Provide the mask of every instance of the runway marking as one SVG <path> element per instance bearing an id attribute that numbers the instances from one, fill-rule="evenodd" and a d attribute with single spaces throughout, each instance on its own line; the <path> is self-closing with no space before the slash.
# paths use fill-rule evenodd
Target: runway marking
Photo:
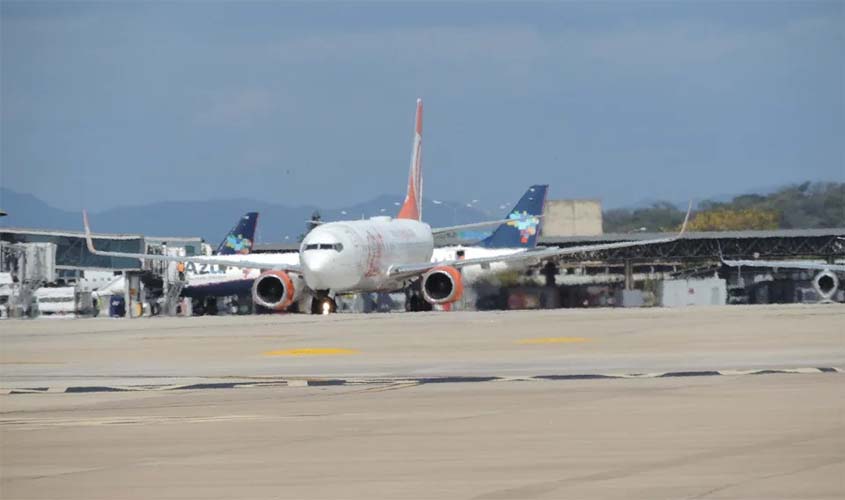
<path id="1" fill-rule="evenodd" d="M 342 348 L 295 348 L 297 349 L 274 350 L 265 352 L 264 355 L 271 357 L 281 357 L 285 356 L 292 357 L 315 356 L 332 355 L 344 355 L 359 354 L 358 350 Z"/>
<path id="2" fill-rule="evenodd" d="M 800 368 L 780 368 L 744 370 L 733 369 L 639 373 L 579 373 L 545 374 L 518 376 L 440 376 L 406 377 L 361 377 L 339 378 L 278 378 L 244 379 L 227 381 L 172 385 L 66 386 L 15 388 L 0 388 L 0 394 L 13 395 L 56 393 L 80 393 L 142 391 L 170 391 L 282 387 L 369 386 L 387 386 L 406 387 L 435 384 L 505 382 L 541 382 L 587 380 L 640 379 L 734 376 L 761 376 L 779 374 L 844 374 L 845 369 L 836 367 L 802 367 Z M 11 422 L 0 419 L 0 424 L 7 424 Z"/>
<path id="3" fill-rule="evenodd" d="M 580 343 L 589 341 L 589 339 L 580 337 L 552 337 L 548 338 L 539 338 L 523 339 L 515 342 L 522 345 L 544 344 L 563 343 Z"/>
<path id="4" fill-rule="evenodd" d="M 13 427 L 18 429 L 29 430 L 46 427 L 93 426 L 120 425 L 139 425 L 181 423 L 209 423 L 248 420 L 264 420 L 272 418 L 280 418 L 260 415 L 236 415 L 202 416 L 159 416 L 155 415 L 81 418 L 24 418 L 16 419 L 0 418 L 0 427 Z"/>

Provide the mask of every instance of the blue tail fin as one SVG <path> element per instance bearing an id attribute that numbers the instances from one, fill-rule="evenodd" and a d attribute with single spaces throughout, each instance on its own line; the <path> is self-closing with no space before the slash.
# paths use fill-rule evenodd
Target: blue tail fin
<path id="1" fill-rule="evenodd" d="M 529 188 L 516 205 L 505 217 L 512 220 L 498 226 L 490 236 L 478 243 L 479 246 L 490 248 L 534 248 L 542 226 L 542 216 L 548 185 L 534 185 Z"/>
<path id="2" fill-rule="evenodd" d="M 251 252 L 253 245 L 258 216 L 258 212 L 247 212 L 230 231 L 219 245 L 215 253 L 219 255 L 246 254 Z"/>

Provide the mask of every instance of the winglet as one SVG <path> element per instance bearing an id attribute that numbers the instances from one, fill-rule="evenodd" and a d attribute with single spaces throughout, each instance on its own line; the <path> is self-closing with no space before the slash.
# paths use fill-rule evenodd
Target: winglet
<path id="1" fill-rule="evenodd" d="M 87 211 L 88 210 L 83 209 L 83 220 L 86 242 L 87 247 L 90 253 L 94 254 L 98 253 L 93 244 Z"/>
<path id="2" fill-rule="evenodd" d="M 692 199 L 691 201 L 690 199 L 687 212 L 680 231 L 678 234 L 678 237 L 681 237 L 685 232 L 688 224 L 692 209 L 693 203 Z"/>
<path id="3" fill-rule="evenodd" d="M 436 236 L 470 229 L 474 229 L 493 226 L 499 226 L 505 224 L 511 223 L 528 222 L 534 220 L 544 218 L 543 214 L 538 215 L 520 215 L 514 218 L 478 222 L 451 226 L 435 228 L 432 228 L 432 234 Z"/>

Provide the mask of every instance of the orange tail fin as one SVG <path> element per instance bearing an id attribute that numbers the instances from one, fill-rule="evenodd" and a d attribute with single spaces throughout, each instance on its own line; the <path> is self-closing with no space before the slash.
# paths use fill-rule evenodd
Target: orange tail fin
<path id="1" fill-rule="evenodd" d="M 421 220 L 422 206 L 422 165 L 421 161 L 422 147 L 422 115 L 423 111 L 422 100 L 418 98 L 417 103 L 415 125 L 415 129 L 407 193 L 403 204 L 396 218 Z"/>

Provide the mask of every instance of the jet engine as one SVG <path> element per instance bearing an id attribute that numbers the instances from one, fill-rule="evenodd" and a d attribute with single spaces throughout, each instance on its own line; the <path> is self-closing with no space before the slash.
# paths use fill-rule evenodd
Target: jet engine
<path id="1" fill-rule="evenodd" d="M 839 287 L 839 278 L 835 273 L 829 270 L 824 270 L 815 276 L 812 282 L 814 288 L 822 300 L 831 300 Z"/>
<path id="2" fill-rule="evenodd" d="M 432 269 L 421 277 L 422 281 L 421 285 L 423 296 L 428 303 L 435 304 L 442 304 L 455 302 L 460 299 L 463 293 L 463 283 L 461 274 L 459 270 L 450 266 L 439 266 Z"/>
<path id="3" fill-rule="evenodd" d="M 255 279 L 252 288 L 252 297 L 254 303 L 269 309 L 280 311 L 284 310 L 296 301 L 302 290 L 301 277 L 297 275 L 291 275 L 284 271 L 266 271 Z M 299 287 L 294 283 L 299 281 Z"/>

